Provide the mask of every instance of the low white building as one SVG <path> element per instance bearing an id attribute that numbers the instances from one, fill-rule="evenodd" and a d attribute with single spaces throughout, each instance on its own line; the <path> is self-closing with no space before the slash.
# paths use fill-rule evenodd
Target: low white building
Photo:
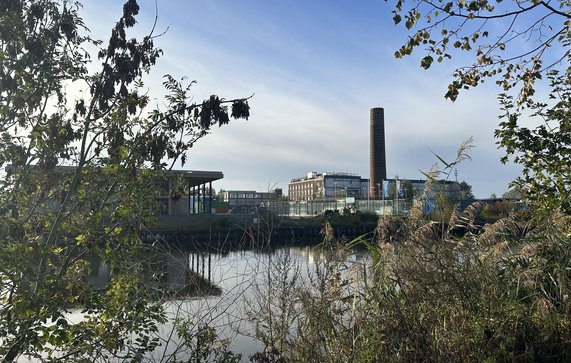
<path id="1" fill-rule="evenodd" d="M 241 190 L 234 190 L 222 191 L 222 199 L 224 202 L 228 202 L 230 208 L 238 206 L 250 206 L 252 207 L 267 206 L 269 203 L 276 202 L 282 197 L 282 190 L 278 188 L 268 192 L 264 192 Z"/>

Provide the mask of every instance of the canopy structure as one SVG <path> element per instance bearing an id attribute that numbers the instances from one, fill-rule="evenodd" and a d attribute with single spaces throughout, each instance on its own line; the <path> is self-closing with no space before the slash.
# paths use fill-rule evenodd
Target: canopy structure
<path id="1" fill-rule="evenodd" d="M 163 185 L 157 185 L 157 197 L 160 204 L 159 214 L 164 215 L 187 215 L 194 214 L 211 213 L 213 196 L 212 182 L 223 178 L 223 172 L 217 171 L 178 170 L 170 170 L 165 172 L 165 177 L 163 181 Z M 66 176 L 71 176 L 76 170 L 76 166 L 58 166 L 53 170 L 55 175 Z M 178 191 L 178 195 L 172 194 L 173 179 L 182 177 L 185 188 L 184 192 Z M 18 172 L 18 168 L 8 164 L 5 169 L 6 173 Z M 32 170 L 36 170 L 34 165 Z"/>
<path id="2" fill-rule="evenodd" d="M 212 182 L 223 178 L 223 173 L 219 171 L 174 170 L 171 170 L 166 174 L 178 177 L 182 177 L 187 190 L 187 195 L 188 199 L 184 198 L 174 200 L 170 194 L 170 187 L 169 194 L 159 196 L 162 200 L 161 214 L 166 215 L 178 215 L 211 213 L 213 196 Z"/>
<path id="3" fill-rule="evenodd" d="M 172 170 L 166 175 L 172 174 L 179 175 L 188 181 L 188 187 L 196 187 L 208 184 L 214 181 L 219 180 L 223 178 L 223 173 L 219 171 L 207 171 L 185 170 Z"/>

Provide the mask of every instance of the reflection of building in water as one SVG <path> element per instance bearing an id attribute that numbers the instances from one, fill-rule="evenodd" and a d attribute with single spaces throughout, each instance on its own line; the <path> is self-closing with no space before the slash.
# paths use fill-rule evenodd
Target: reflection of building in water
<path id="1" fill-rule="evenodd" d="M 188 276 L 188 261 L 185 255 L 170 255 L 167 261 L 166 268 L 166 282 L 170 290 L 175 291 L 180 291 L 185 289 L 189 281 Z"/>
<path id="2" fill-rule="evenodd" d="M 309 264 L 313 264 L 314 262 L 313 255 L 310 247 L 308 246 L 304 246 L 306 247 L 290 247 L 288 252 L 294 255 L 300 256 Z"/>
<path id="3" fill-rule="evenodd" d="M 342 277 L 344 284 L 348 283 L 355 287 L 356 286 L 366 278 L 365 272 L 370 264 L 370 256 L 366 249 L 353 249 L 349 251 L 342 249 L 338 249 L 335 247 L 330 249 L 317 247 L 289 247 L 289 253 L 296 256 L 296 259 L 302 263 L 298 266 L 306 265 L 306 270 L 301 272 L 306 276 L 309 277 L 309 281 L 318 281 L 322 278 L 328 279 L 334 276 Z M 335 266 L 335 269 L 330 269 L 326 266 Z"/>
<path id="4" fill-rule="evenodd" d="M 169 291 L 186 296 L 194 296 L 217 295 L 221 294 L 221 289 L 211 282 L 212 266 L 210 253 L 190 253 L 184 252 L 179 254 L 170 254 L 166 256 L 166 285 Z"/>
<path id="5" fill-rule="evenodd" d="M 306 246 L 304 247 L 289 247 L 289 251 L 291 254 L 300 256 L 304 258 L 306 262 L 310 265 L 314 264 L 318 262 L 327 262 L 329 259 L 334 258 L 343 257 L 345 262 L 353 263 L 358 262 L 364 260 L 368 258 L 368 254 L 366 250 L 354 250 L 347 254 L 343 251 L 340 252 L 328 250 L 324 248 L 318 248 L 310 246 Z"/>
<path id="6" fill-rule="evenodd" d="M 140 260 L 146 266 L 143 270 L 144 277 L 148 279 L 149 287 L 156 289 L 163 292 L 186 296 L 194 296 L 217 295 L 221 294 L 221 289 L 211 282 L 211 255 L 207 253 L 184 253 L 176 254 L 158 253 Z M 112 272 L 110 271 L 106 262 L 101 260 L 95 256 L 90 261 L 92 272 L 87 280 L 98 290 L 103 290 L 107 287 L 112 276 Z"/>

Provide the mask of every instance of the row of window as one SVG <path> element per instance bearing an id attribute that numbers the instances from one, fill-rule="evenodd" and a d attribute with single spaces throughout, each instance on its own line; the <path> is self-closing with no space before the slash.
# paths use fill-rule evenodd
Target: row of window
<path id="1" fill-rule="evenodd" d="M 264 193 L 255 192 L 251 193 L 228 193 L 225 197 L 226 200 L 235 199 L 272 199 L 277 197 L 277 195 L 273 193 Z"/>
<path id="2" fill-rule="evenodd" d="M 311 190 L 320 186 L 320 184 L 316 183 L 305 183 L 301 184 L 290 184 L 289 189 L 290 190 Z"/>

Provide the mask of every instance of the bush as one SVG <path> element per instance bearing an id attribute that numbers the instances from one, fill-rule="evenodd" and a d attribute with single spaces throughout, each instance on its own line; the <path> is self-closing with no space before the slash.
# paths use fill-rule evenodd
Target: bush
<path id="1" fill-rule="evenodd" d="M 332 240 L 330 224 L 326 224 L 325 255 L 316 264 L 307 281 L 296 281 L 296 286 L 288 291 L 288 342 L 280 346 L 279 358 L 294 361 L 334 362 L 341 361 L 364 362 L 392 361 L 399 362 L 422 361 L 479 361 L 568 362 L 571 358 L 571 218 L 555 210 L 525 224 L 516 220 L 508 213 L 514 207 L 508 203 L 498 203 L 495 210 L 479 203 L 472 204 L 462 212 L 452 209 L 447 220 L 437 222 L 422 213 L 422 196 L 414 201 L 407 220 L 398 220 L 390 215 L 379 218 L 374 240 L 353 240 L 353 246 L 364 244 L 369 249 L 370 261 L 362 263 L 349 263 L 347 257 L 351 252 L 347 245 Z M 482 227 L 477 221 L 483 209 L 485 216 L 499 219 Z M 263 309 L 265 318 L 275 322 L 279 310 Z"/>

